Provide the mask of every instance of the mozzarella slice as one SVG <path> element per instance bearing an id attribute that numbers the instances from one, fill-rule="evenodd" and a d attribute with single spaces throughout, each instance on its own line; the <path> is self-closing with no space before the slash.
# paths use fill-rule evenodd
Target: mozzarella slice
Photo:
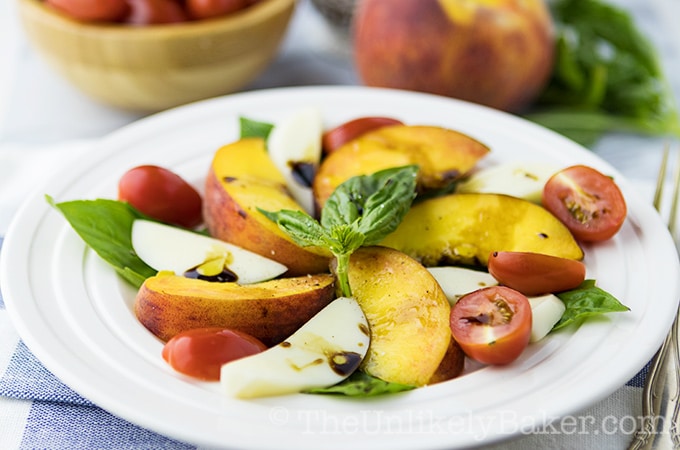
<path id="1" fill-rule="evenodd" d="M 370 341 L 368 323 L 359 305 L 354 298 L 341 297 L 332 302 L 313 317 L 296 332 L 283 342 L 261 353 L 230 362 L 222 366 L 220 382 L 222 390 L 229 395 L 240 398 L 250 398 L 279 395 L 300 392 L 308 389 L 332 386 L 345 379 L 357 368 L 367 352 Z"/>
<path id="2" fill-rule="evenodd" d="M 288 190 L 301 207 L 310 214 L 314 213 L 314 198 L 311 187 L 311 178 L 308 183 L 301 179 L 300 174 L 306 174 L 313 176 L 316 172 L 321 161 L 323 128 L 322 115 L 317 108 L 307 107 L 297 111 L 276 124 L 270 133 L 267 142 L 267 148 L 271 159 L 284 176 Z"/>
<path id="3" fill-rule="evenodd" d="M 479 271 L 460 267 L 448 266 L 443 267 L 432 267 L 427 269 L 435 278 L 444 292 L 451 305 L 455 305 L 459 298 L 466 294 L 482 288 L 499 284 L 497 280 L 487 272 Z"/>
<path id="4" fill-rule="evenodd" d="M 138 219 L 133 222 L 131 239 L 133 248 L 141 260 L 157 271 L 170 271 L 182 276 L 189 271 L 195 270 L 208 277 L 217 275 L 226 270 L 232 274 L 238 284 L 251 284 L 275 278 L 288 270 L 286 266 L 263 256 L 226 242 L 187 230 L 151 221 Z"/>
<path id="5" fill-rule="evenodd" d="M 509 162 L 485 168 L 473 174 L 468 178 L 457 185 L 456 192 L 461 193 L 489 193 L 504 194 L 524 199 L 536 203 L 540 203 L 543 189 L 546 182 L 560 167 L 545 163 L 517 162 Z"/>
<path id="6" fill-rule="evenodd" d="M 566 309 L 564 303 L 556 296 L 551 294 L 541 296 L 528 298 L 532 309 L 532 328 L 530 342 L 536 342 L 544 338 L 552 329 L 555 324 L 560 320 Z"/>

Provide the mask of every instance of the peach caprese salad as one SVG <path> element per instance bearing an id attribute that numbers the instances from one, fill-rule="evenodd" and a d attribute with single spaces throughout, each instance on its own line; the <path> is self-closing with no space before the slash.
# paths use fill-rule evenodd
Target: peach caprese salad
<path id="1" fill-rule="evenodd" d="M 511 364 L 528 345 L 565 326 L 592 315 L 629 309 L 586 277 L 581 242 L 596 242 L 612 238 L 626 219 L 626 203 L 613 179 L 588 166 L 578 165 L 565 168 L 516 162 L 480 168 L 476 165 L 491 149 L 468 135 L 442 127 L 406 124 L 395 118 L 362 117 L 325 130 L 320 112 L 306 107 L 274 125 L 240 117 L 241 137 L 216 151 L 207 175 L 203 193 L 169 169 L 149 164 L 131 168 L 118 181 L 118 199 L 77 200 L 57 203 L 49 198 L 89 246 L 112 265 L 123 278 L 139 288 L 134 311 L 141 324 L 165 343 L 161 356 L 178 372 L 197 379 L 218 381 L 229 396 L 250 397 L 301 392 L 371 395 L 404 390 L 453 379 L 463 373 L 466 358 L 482 364 Z"/>

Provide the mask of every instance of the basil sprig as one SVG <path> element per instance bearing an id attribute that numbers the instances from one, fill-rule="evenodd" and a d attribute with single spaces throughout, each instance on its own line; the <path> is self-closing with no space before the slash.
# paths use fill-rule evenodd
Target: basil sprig
<path id="1" fill-rule="evenodd" d="M 283 210 L 274 212 L 258 210 L 275 223 L 300 246 L 316 246 L 326 248 L 333 254 L 337 262 L 335 271 L 342 296 L 352 297 L 352 293 L 347 273 L 351 254 L 360 247 L 378 244 L 383 238 L 396 229 L 409 209 L 416 194 L 416 182 L 417 166 L 413 165 L 383 170 L 373 174 L 353 177 L 341 184 L 328 199 L 321 212 L 320 221 L 316 220 L 303 211 Z"/>

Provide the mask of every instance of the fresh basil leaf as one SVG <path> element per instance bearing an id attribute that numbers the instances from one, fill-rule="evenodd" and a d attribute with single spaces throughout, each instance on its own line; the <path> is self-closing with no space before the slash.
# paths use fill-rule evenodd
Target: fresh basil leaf
<path id="1" fill-rule="evenodd" d="M 76 200 L 57 203 L 49 196 L 45 196 L 48 203 L 61 212 L 71 226 L 87 245 L 114 268 L 123 278 L 134 286 L 138 288 L 142 285 L 145 279 L 155 275 L 156 271 L 143 262 L 135 253 L 131 241 L 131 231 L 134 220 L 145 217 L 127 203 L 108 199 L 86 200 Z"/>
<path id="2" fill-rule="evenodd" d="M 303 211 L 285 210 L 281 210 L 277 212 L 268 211 L 258 208 L 258 211 L 277 224 L 284 231 L 288 233 L 297 244 L 304 247 L 309 246 L 326 246 L 328 242 L 327 233 L 316 220 Z"/>
<path id="3" fill-rule="evenodd" d="M 613 296 L 595 285 L 595 280 L 585 280 L 578 288 L 557 294 L 556 295 L 565 303 L 566 309 L 561 318 L 555 325 L 552 330 L 558 329 L 578 320 L 591 316 L 614 312 L 623 312 L 631 310 L 621 303 Z"/>
<path id="4" fill-rule="evenodd" d="M 138 289 L 142 286 L 146 279 L 157 274 L 157 273 L 154 269 L 153 274 L 150 272 L 145 275 L 141 274 L 135 270 L 129 267 L 124 267 L 120 268 L 112 265 L 114 269 L 120 276 L 134 287 Z"/>
<path id="5" fill-rule="evenodd" d="M 306 393 L 315 394 L 327 394 L 342 395 L 354 397 L 369 397 L 406 391 L 414 389 L 414 386 L 388 382 L 372 376 L 360 371 L 355 371 L 348 378 L 333 386 L 325 388 L 316 388 L 305 391 Z"/>
<path id="6" fill-rule="evenodd" d="M 632 17 L 623 9 L 600 0 L 556 0 L 549 3 L 556 28 L 555 61 L 550 80 L 526 118 L 556 131 L 584 145 L 591 145 L 604 133 L 614 131 L 653 135 L 669 135 L 680 136 L 680 120 L 670 87 L 663 73 L 655 48 L 636 26 Z"/>
<path id="7" fill-rule="evenodd" d="M 413 165 L 383 170 L 370 175 L 353 177 L 341 184 L 331 195 L 324 206 L 321 215 L 321 225 L 327 228 L 332 228 L 339 225 L 354 225 L 357 231 L 364 235 L 364 245 L 374 245 L 378 243 L 398 226 L 409 209 L 416 194 L 416 175 L 418 170 L 417 166 Z"/>
<path id="8" fill-rule="evenodd" d="M 323 227 L 328 230 L 339 227 L 353 224 L 358 221 L 363 213 L 363 204 L 349 189 L 336 189 L 327 200 L 321 212 L 320 222 Z"/>
<path id="9" fill-rule="evenodd" d="M 266 140 L 274 126 L 273 124 L 263 122 L 254 120 L 244 117 L 239 117 L 240 133 L 240 138 L 249 138 L 253 137 L 265 139 Z"/>
<path id="10" fill-rule="evenodd" d="M 379 188 L 366 200 L 365 211 L 359 224 L 359 231 L 365 235 L 365 245 L 375 245 L 397 228 L 409 210 L 416 195 L 416 184 L 417 166 L 410 166 L 402 168 L 375 173 L 375 177 L 380 183 Z"/>

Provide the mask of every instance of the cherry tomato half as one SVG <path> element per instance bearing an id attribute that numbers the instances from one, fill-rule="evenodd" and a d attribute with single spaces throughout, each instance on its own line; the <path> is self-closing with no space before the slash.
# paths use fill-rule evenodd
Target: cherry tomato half
<path id="1" fill-rule="evenodd" d="M 385 126 L 394 125 L 400 125 L 404 124 L 400 120 L 387 117 L 362 117 L 344 123 L 324 133 L 322 140 L 322 148 L 325 153 L 330 153 L 347 142 L 365 133 Z"/>
<path id="2" fill-rule="evenodd" d="M 501 252 L 493 252 L 490 256 L 488 262 L 488 269 L 490 274 L 503 285 L 516 290 L 528 296 L 560 292 L 576 288 L 585 280 L 586 268 L 582 262 L 565 258 L 529 252 L 517 252 L 503 251 Z"/>
<path id="3" fill-rule="evenodd" d="M 50 5 L 63 12 L 75 19 L 85 21 L 116 21 L 122 19 L 128 11 L 128 5 L 126 0 L 46 0 L 46 4 Z"/>
<path id="4" fill-rule="evenodd" d="M 527 298 L 519 292 L 510 288 L 502 286 L 492 286 L 474 291 L 461 297 L 451 309 L 450 322 L 453 337 L 459 344 L 467 356 L 484 364 L 503 365 L 514 361 L 528 345 L 531 333 L 532 323 L 532 316 L 530 304 Z"/>
<path id="5" fill-rule="evenodd" d="M 185 331 L 175 336 L 166 343 L 162 351 L 162 356 L 167 363 L 177 371 L 186 375 L 203 380 L 218 381 L 220 377 L 220 371 L 222 365 L 240 358 L 259 353 L 265 350 L 266 346 L 253 336 L 238 331 L 220 328 L 202 328 Z"/>
<path id="6" fill-rule="evenodd" d="M 194 19 L 203 19 L 221 16 L 235 12 L 250 5 L 249 0 L 186 0 L 186 7 L 190 17 Z"/>
<path id="7" fill-rule="evenodd" d="M 199 225 L 202 221 L 202 199 L 199 193 L 188 183 L 178 175 L 162 167 L 151 165 L 142 165 L 129 170 L 120 178 L 118 186 L 118 200 L 129 202 L 136 209 L 152 218 L 164 222 L 189 228 Z"/>
<path id="8" fill-rule="evenodd" d="M 575 165 L 562 170 L 553 175 L 545 184 L 542 196 L 542 205 L 567 226 L 576 239 L 583 241 L 602 241 L 610 238 L 617 233 L 625 221 L 627 210 L 625 200 L 619 188 L 612 179 L 593 168 L 581 165 Z"/>
<path id="9" fill-rule="evenodd" d="M 124 22 L 133 25 L 144 25 L 161 24 L 185 22 L 189 19 L 180 2 L 173 0 L 127 0 L 130 7 L 130 13 L 124 18 Z"/>

